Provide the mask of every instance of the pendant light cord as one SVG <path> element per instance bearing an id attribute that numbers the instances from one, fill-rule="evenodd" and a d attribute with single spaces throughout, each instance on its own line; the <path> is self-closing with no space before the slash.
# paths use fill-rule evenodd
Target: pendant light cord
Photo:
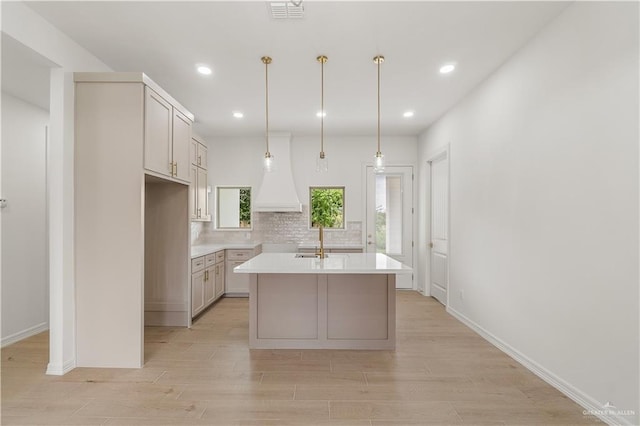
<path id="1" fill-rule="evenodd" d="M 377 63 L 377 152 L 378 156 L 381 152 L 380 145 L 380 66 L 383 59 L 382 57 L 378 56 L 376 61 Z"/>
<path id="2" fill-rule="evenodd" d="M 272 61 L 271 57 L 265 56 L 260 59 L 265 65 L 265 106 L 266 130 L 266 150 L 265 157 L 270 157 L 269 144 L 269 98 L 268 75 L 268 66 Z"/>
<path id="3" fill-rule="evenodd" d="M 317 58 L 320 63 L 320 158 L 324 158 L 324 63 L 327 62 L 327 56 L 322 55 Z"/>
<path id="4" fill-rule="evenodd" d="M 324 155 L 324 118 L 325 114 L 324 105 L 324 65 L 326 58 L 321 57 L 321 101 L 321 151 L 320 153 L 322 158 Z"/>
<path id="5" fill-rule="evenodd" d="M 324 149 L 324 118 L 325 114 L 324 103 L 324 65 L 328 59 L 325 55 L 321 55 L 316 58 L 317 61 L 321 63 L 321 109 L 320 113 L 321 123 L 321 143 L 320 158 L 323 159 L 325 158 Z"/>

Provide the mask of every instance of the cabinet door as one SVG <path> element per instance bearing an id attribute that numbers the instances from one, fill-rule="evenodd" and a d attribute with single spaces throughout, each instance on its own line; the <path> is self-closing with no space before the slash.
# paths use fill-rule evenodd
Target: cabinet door
<path id="1" fill-rule="evenodd" d="M 173 143 L 172 154 L 173 162 L 176 163 L 176 168 L 174 177 L 189 183 L 190 152 L 191 142 L 192 123 L 190 119 L 175 109 L 173 111 Z"/>
<path id="2" fill-rule="evenodd" d="M 190 145 L 190 160 L 192 165 L 198 165 L 197 159 L 198 151 L 198 143 L 196 139 L 192 137 Z"/>
<path id="3" fill-rule="evenodd" d="M 216 275 L 216 267 L 212 266 L 206 270 L 205 280 L 204 285 L 204 303 L 206 307 L 214 300 L 216 295 L 215 289 L 216 283 L 215 285 Z"/>
<path id="4" fill-rule="evenodd" d="M 200 168 L 196 167 L 197 178 L 196 199 L 197 197 L 196 214 L 198 219 L 206 220 L 210 220 L 209 210 L 208 205 L 207 182 L 207 171 Z"/>
<path id="5" fill-rule="evenodd" d="M 197 197 L 198 173 L 198 168 L 194 165 L 190 165 L 190 175 L 189 198 L 189 211 L 191 219 L 197 219 L 198 205 Z"/>
<path id="6" fill-rule="evenodd" d="M 216 298 L 224 294 L 225 290 L 225 266 L 223 262 L 216 265 L 215 286 L 215 290 Z"/>
<path id="7" fill-rule="evenodd" d="M 172 137 L 172 119 L 173 109 L 171 105 L 158 94 L 148 87 L 145 87 L 145 124 L 144 147 L 144 167 L 149 170 L 168 176 L 172 176 L 172 149 L 171 145 Z"/>
<path id="8" fill-rule="evenodd" d="M 191 284 L 192 286 L 192 316 L 194 316 L 201 311 L 204 307 L 204 298 L 205 270 L 192 274 Z"/>
<path id="9" fill-rule="evenodd" d="M 197 143 L 197 165 L 204 169 L 208 169 L 207 162 L 207 147 L 201 143 Z"/>
<path id="10" fill-rule="evenodd" d="M 227 275 L 225 284 L 226 288 L 225 293 L 238 293 L 243 295 L 249 293 L 250 274 L 237 274 L 233 272 L 233 268 L 240 265 L 246 261 L 226 261 L 226 271 Z"/>

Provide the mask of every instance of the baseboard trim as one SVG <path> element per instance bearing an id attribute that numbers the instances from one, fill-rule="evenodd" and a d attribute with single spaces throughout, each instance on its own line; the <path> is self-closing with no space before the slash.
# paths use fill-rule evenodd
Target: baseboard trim
<path id="1" fill-rule="evenodd" d="M 4 348 L 4 347 L 12 344 L 35 335 L 48 330 L 49 326 L 47 322 L 44 322 L 24 330 L 1 339 L 0 347 Z"/>
<path id="2" fill-rule="evenodd" d="M 229 293 L 224 293 L 224 297 L 237 298 L 247 298 L 249 297 L 249 293 L 247 292 L 233 292 Z"/>
<path id="3" fill-rule="evenodd" d="M 583 413 L 592 415 L 596 417 L 610 425 L 616 425 L 633 426 L 633 423 L 627 418 L 603 407 L 603 404 L 581 391 L 546 369 L 488 331 L 461 313 L 452 308 L 447 306 L 446 311 L 466 325 L 486 340 L 521 364 L 537 376 L 564 394 L 585 409 Z"/>
<path id="4" fill-rule="evenodd" d="M 57 364 L 50 363 L 48 364 L 46 374 L 49 375 L 57 375 L 61 376 L 67 373 L 72 370 L 76 367 L 76 362 L 75 358 L 68 360 L 61 365 Z"/>

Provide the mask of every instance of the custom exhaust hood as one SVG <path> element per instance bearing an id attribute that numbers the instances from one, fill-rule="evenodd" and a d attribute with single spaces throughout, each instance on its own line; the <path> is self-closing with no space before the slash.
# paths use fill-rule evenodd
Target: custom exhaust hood
<path id="1" fill-rule="evenodd" d="M 275 166 L 273 171 L 264 173 L 262 184 L 254 201 L 254 211 L 259 212 L 302 212 L 302 206 L 298 197 L 294 183 L 291 165 L 290 147 L 291 143 L 291 134 L 270 134 L 269 139 L 269 150 L 273 156 Z"/>

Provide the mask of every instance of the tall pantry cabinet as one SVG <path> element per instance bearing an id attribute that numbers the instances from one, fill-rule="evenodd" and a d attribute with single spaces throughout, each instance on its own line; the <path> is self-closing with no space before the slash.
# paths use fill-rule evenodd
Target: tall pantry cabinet
<path id="1" fill-rule="evenodd" d="M 190 260 L 189 183 L 191 130 L 193 115 L 143 73 L 75 73 L 75 211 L 76 360 L 79 367 L 141 367 L 144 361 L 144 325 L 190 326 Z"/>

